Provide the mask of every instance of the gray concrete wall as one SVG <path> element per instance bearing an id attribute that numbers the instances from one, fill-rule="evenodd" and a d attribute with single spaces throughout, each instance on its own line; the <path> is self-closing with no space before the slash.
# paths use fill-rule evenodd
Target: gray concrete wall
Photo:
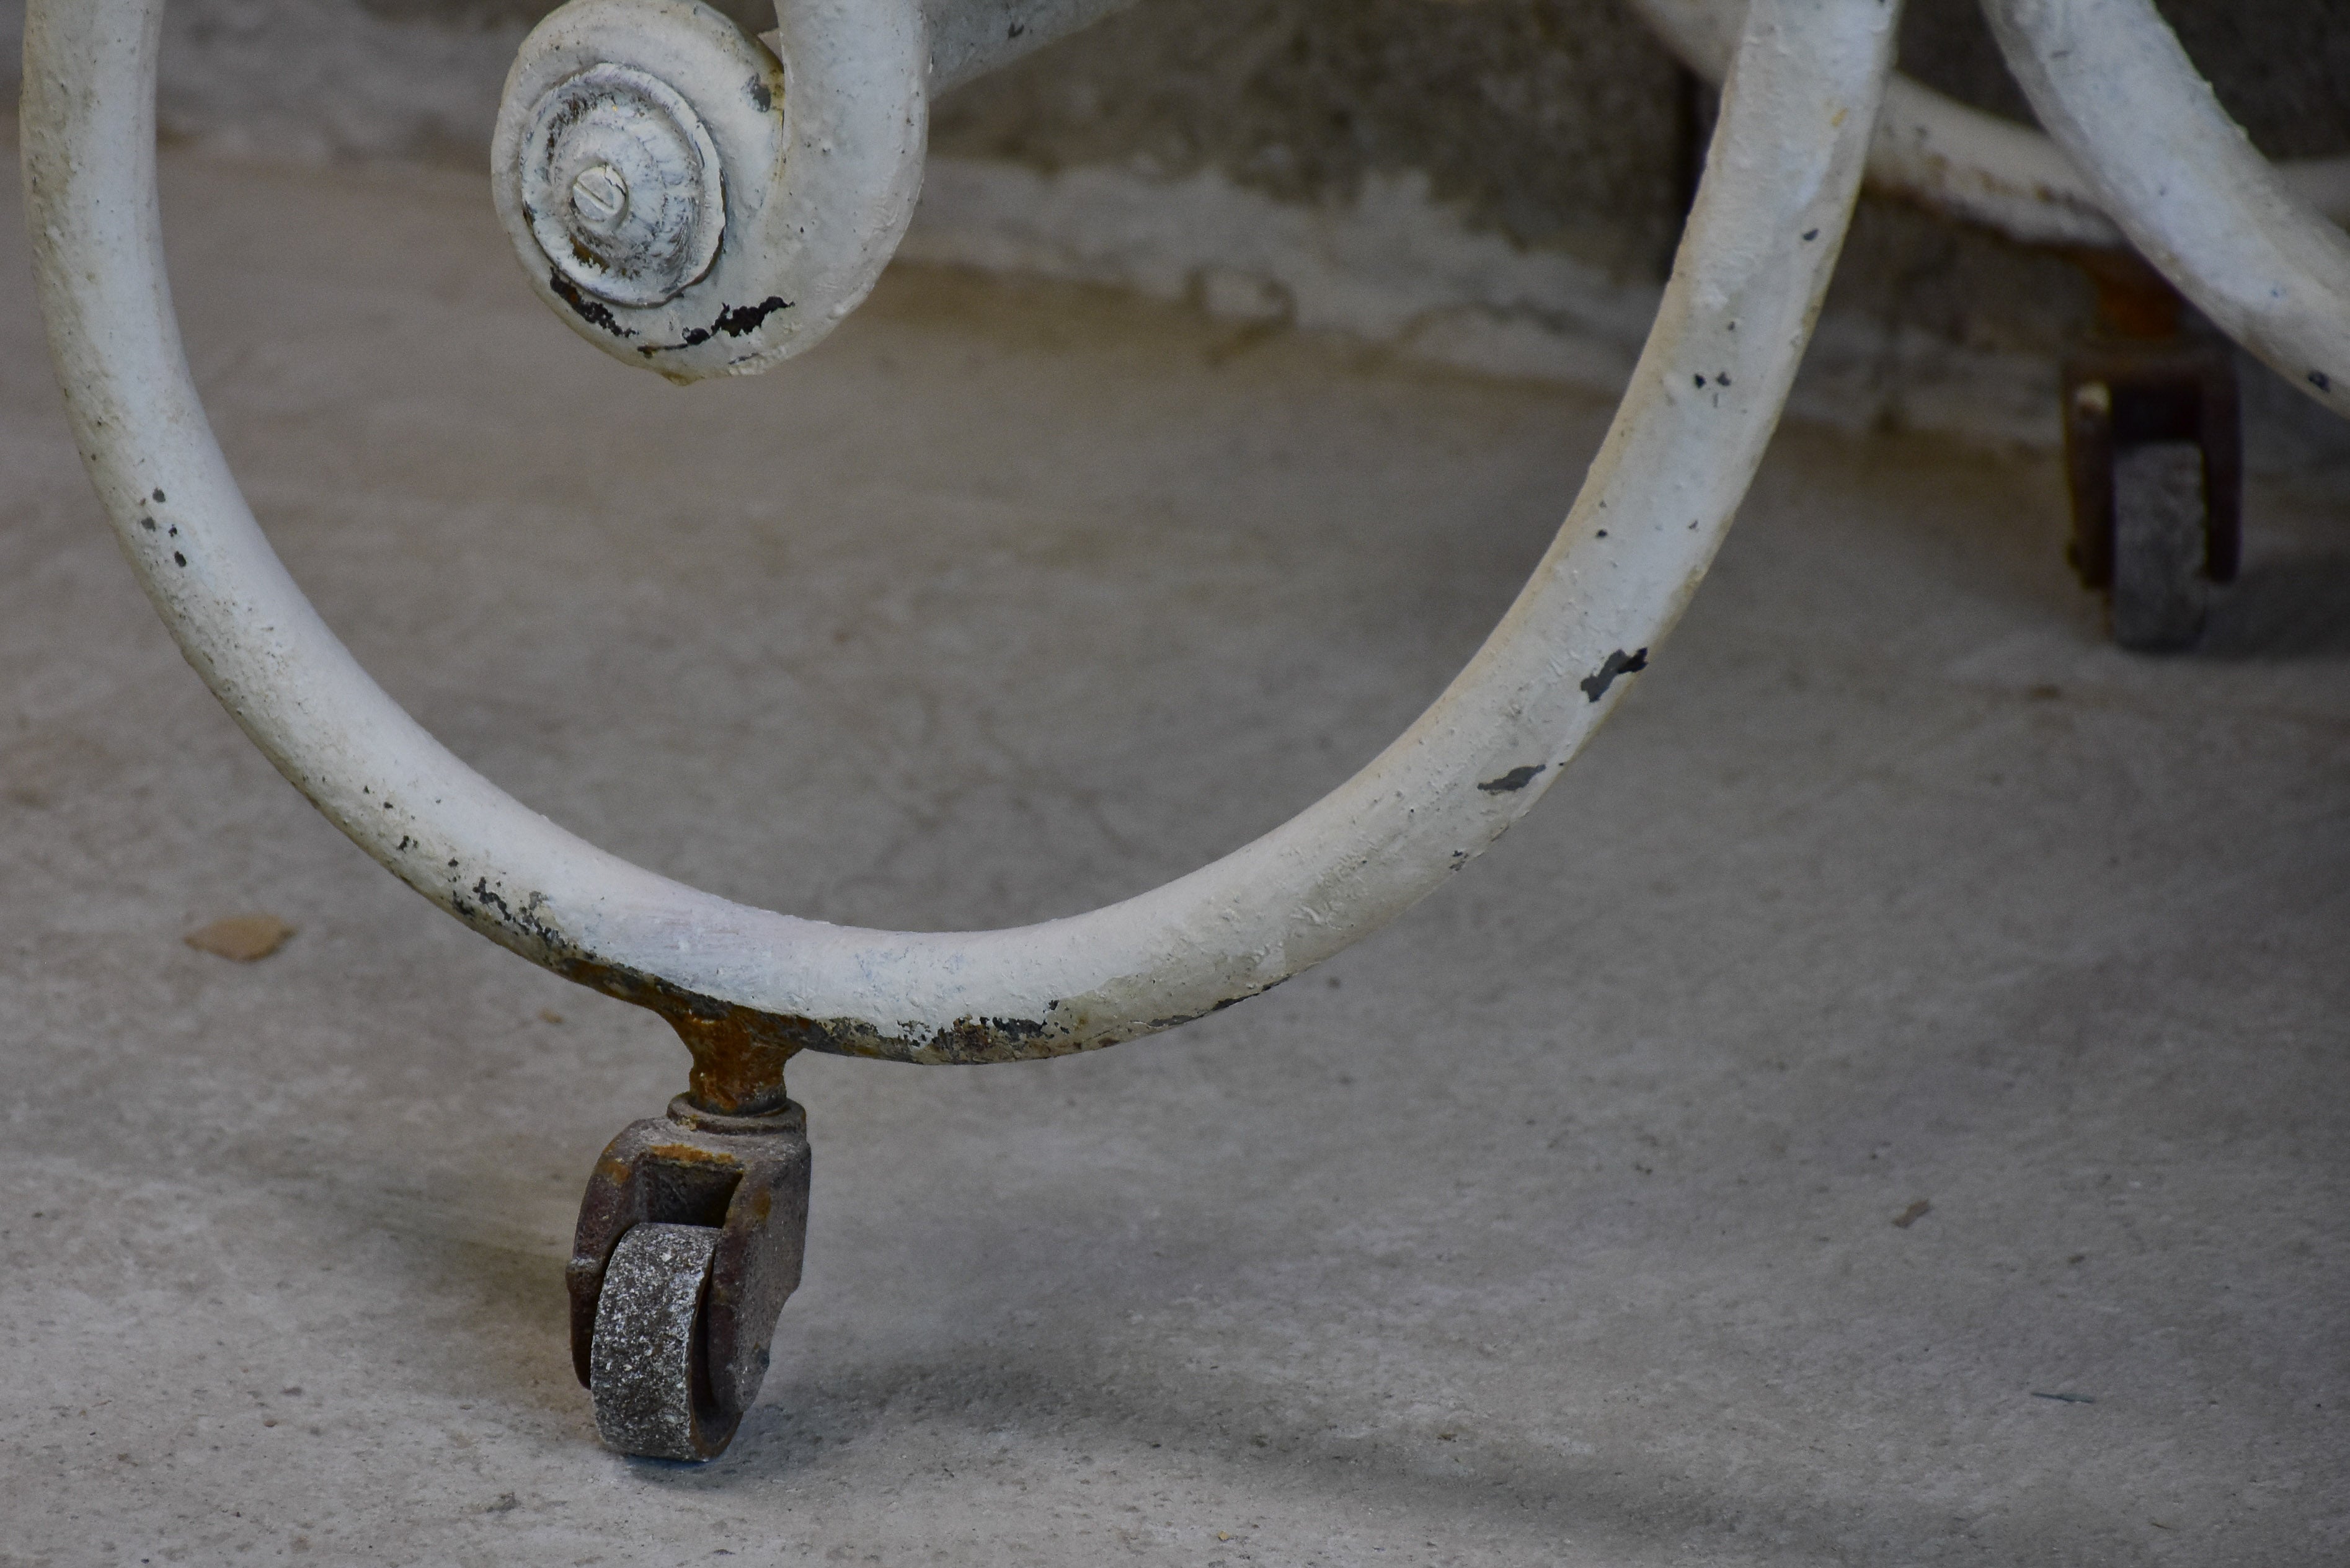
<path id="1" fill-rule="evenodd" d="M 936 146 L 946 154 L 1008 159 L 1045 169 L 1098 163 L 1140 164 L 1169 177 L 1209 168 L 1285 201 L 1347 198 L 1372 173 L 1425 172 L 1436 196 L 1523 244 L 1554 245 L 1627 268 L 1654 265 L 1668 250 L 1686 178 L 1690 122 L 1676 67 L 1615 0 L 1149 0 L 1093 30 L 955 94 L 940 109 Z M 467 161 L 478 150 L 500 61 L 547 0 L 174 0 L 166 124 L 176 132 L 302 152 L 421 154 Z M 2272 157 L 2350 151 L 2350 21 L 2339 0 L 2267 0 L 2251 14 L 2232 0 L 2170 0 L 2163 6 L 2230 109 Z M 1912 0 L 1903 31 L 1903 65 L 1913 74 L 1970 102 L 2023 114 L 1971 0 Z M 379 76 L 412 100 L 405 116 L 331 102 L 338 92 L 373 105 Z M 751 25 L 770 16 L 765 0 L 716 0 L 719 8 Z M 16 37 L 24 0 L 0 0 L 0 37 Z"/>
<path id="2" fill-rule="evenodd" d="M 969 89 L 941 108 L 938 149 L 1054 168 L 1125 161 L 1172 176 L 1209 168 L 1286 202 L 1350 198 L 1368 175 L 1425 172 L 1438 200 L 1521 244 L 1558 248 L 1627 275 L 1665 265 L 1682 210 L 1695 130 L 1677 67 L 1617 0 L 1151 0 Z M 1904 317 L 1952 341 L 2001 349 L 2043 343 L 2086 314 L 2088 296 L 2070 266 L 1874 202 L 1856 232 L 1835 305 L 1876 317 Z M 2338 0 L 2268 0 L 2252 24 L 2234 0 L 2172 0 L 2164 7 L 2233 112 L 2272 157 L 2350 151 L 2350 16 Z M 1910 0 L 1901 47 L 1906 69 L 1960 99 L 2029 119 L 1972 0 Z"/>
<path id="3" fill-rule="evenodd" d="M 1118 161 L 1174 178 L 1209 168 L 1281 201 L 1312 202 L 1357 197 L 1367 176 L 1425 173 L 1435 197 L 1520 244 L 1555 246 L 1630 274 L 1653 274 L 1669 254 L 1683 202 L 1689 134 L 1676 66 L 1615 0 L 1147 0 L 1145 4 L 971 88 L 940 106 L 933 144 L 945 153 L 1009 159 L 1045 168 Z"/>
<path id="4" fill-rule="evenodd" d="M 1080 36 L 954 95 L 939 115 L 936 144 L 943 153 L 1008 158 L 1043 167 L 1139 161 L 1170 175 L 1211 167 L 1286 201 L 1352 194 L 1367 172 L 1426 171 L 1437 194 L 1523 244 L 1555 244 L 1625 265 L 1652 264 L 1669 248 L 1685 178 L 1688 129 L 1675 67 L 1617 0 L 1150 0 Z M 2339 0 L 2267 0 L 2249 13 L 2237 0 L 2169 0 L 2162 6 L 2230 109 L 2272 157 L 2307 156 L 2350 150 L 2350 20 Z M 1911 0 L 1903 30 L 1902 60 L 1912 74 L 1966 100 L 2028 118 L 1971 0 Z M 551 7 L 543 0 L 357 0 L 367 14 L 396 23 L 492 31 L 523 26 Z M 717 0 L 717 7 L 748 24 L 766 25 L 766 0 Z M 192 0 L 196 10 L 253 11 L 252 0 Z"/>
<path id="5" fill-rule="evenodd" d="M 1144 0 L 1133 9 L 947 97 L 936 109 L 931 189 L 911 254 L 931 260 L 1061 275 L 1193 298 L 1217 313 L 1325 327 L 1470 367 L 1605 386 L 1627 367 L 1676 234 L 1704 123 L 1705 98 L 1616 0 Z M 173 0 L 161 117 L 166 135 L 278 158 L 409 156 L 478 167 L 513 46 L 547 0 Z M 1801 411 L 1849 424 L 1941 428 L 2041 444 L 2053 439 L 2050 355 L 2088 316 L 2088 288 L 2068 263 L 1872 200 L 1856 224 Z M 2350 151 L 2350 23 L 2340 0 L 2168 0 L 2164 8 L 2256 143 L 2276 157 Z M 1933 85 L 1990 108 L 2023 112 L 1970 0 L 1911 0 L 1902 42 L 1904 66 Z M 2296 451 L 2326 445 L 2331 432 L 2268 388 L 2258 395 Z M 719 0 L 745 23 L 769 16 L 766 0 Z M 0 32 L 14 34 L 23 0 L 0 0 Z"/>

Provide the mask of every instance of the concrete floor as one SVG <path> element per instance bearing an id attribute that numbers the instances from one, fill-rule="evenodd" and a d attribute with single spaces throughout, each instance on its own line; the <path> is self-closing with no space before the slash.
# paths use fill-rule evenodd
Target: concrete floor
<path id="1" fill-rule="evenodd" d="M 795 1070 L 817 1149 L 810 1261 L 761 1405 L 724 1460 L 690 1469 L 603 1452 L 567 1362 L 560 1271 L 577 1189 L 604 1139 L 682 1085 L 683 1054 L 651 1018 L 568 988 L 461 930 L 367 863 L 266 768 L 174 654 L 103 533 L 57 414 L 6 203 L 0 348 L 0 1563 L 847 1562 L 899 1564 L 2330 1563 L 2350 1555 L 2350 553 L 2334 497 L 2268 484 L 2252 495 L 2251 563 L 2201 655 L 2148 661 L 2114 653 L 2062 566 L 2054 465 L 1786 431 L 1715 576 L 1616 722 L 1521 829 L 1417 912 L 1309 978 L 1170 1036 L 1061 1064 L 941 1072 L 811 1059 Z M 1267 828 L 1373 753 L 1468 656 L 1561 515 L 1609 410 L 1565 393 L 1438 377 L 1107 296 L 904 272 L 823 352 L 763 381 L 675 392 L 581 346 L 526 294 L 477 181 L 415 172 L 265 173 L 166 160 L 182 317 L 217 421 L 264 519 L 329 619 L 424 722 L 523 798 L 619 851 L 727 894 L 840 920 L 923 926 L 1021 922 L 1139 890 Z M 252 909 L 300 927 L 277 956 L 241 967 L 182 945 L 193 926 Z"/>

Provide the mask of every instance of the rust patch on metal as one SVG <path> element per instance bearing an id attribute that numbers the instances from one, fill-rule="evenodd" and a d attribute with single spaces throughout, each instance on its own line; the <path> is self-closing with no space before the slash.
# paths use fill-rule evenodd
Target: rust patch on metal
<path id="1" fill-rule="evenodd" d="M 541 961 L 567 979 L 660 1014 L 671 1025 L 692 1056 L 692 1099 L 703 1109 L 728 1115 L 764 1115 L 785 1101 L 785 1064 L 802 1050 L 862 1058 L 942 1064 L 972 1064 L 1052 1057 L 1109 1044 L 1149 1029 L 1139 1028 L 1106 1039 L 1085 1029 L 1083 1018 L 1054 1004 L 1045 1019 L 966 1018 L 929 1032 L 891 1034 L 859 1018 L 821 1019 L 764 1012 L 708 996 L 622 966 L 556 953 Z"/>
<path id="2" fill-rule="evenodd" d="M 549 289 L 585 321 L 616 337 L 626 338 L 639 336 L 636 332 L 622 324 L 610 309 L 601 302 L 588 296 L 557 270 L 549 273 Z"/>
<path id="3" fill-rule="evenodd" d="M 660 1015 L 672 1026 L 692 1057 L 691 1100 L 704 1111 L 725 1115 L 763 1116 L 785 1103 L 785 1064 L 801 1051 L 927 1064 L 976 1064 L 1049 1058 L 1097 1049 L 1162 1030 L 1236 1003 L 1270 987 L 1251 987 L 1196 1013 L 1106 1026 L 1082 1004 L 1047 1002 L 1042 1018 L 969 1016 L 941 1026 L 907 1023 L 893 1029 L 858 1017 L 822 1018 L 772 1012 L 694 992 L 647 972 L 588 956 L 550 919 L 544 894 L 509 894 L 477 874 L 468 888 L 465 871 L 451 861 L 445 897 L 453 912 L 478 930 L 565 978 Z"/>
<path id="4" fill-rule="evenodd" d="M 570 958 L 554 965 L 565 977 L 659 1014 L 671 1025 L 691 1055 L 691 1099 L 701 1109 L 724 1115 L 756 1116 L 779 1109 L 785 1100 L 785 1065 L 793 1055 L 817 1044 L 815 1021 L 766 1013 L 696 993 L 635 971 L 589 961 Z"/>
<path id="5" fill-rule="evenodd" d="M 691 1054 L 691 1096 L 699 1107 L 728 1115 L 754 1115 L 778 1108 L 785 1096 L 784 1066 L 803 1046 L 790 1037 L 789 1022 L 729 1005 L 712 1018 L 691 1008 L 663 1012 Z"/>

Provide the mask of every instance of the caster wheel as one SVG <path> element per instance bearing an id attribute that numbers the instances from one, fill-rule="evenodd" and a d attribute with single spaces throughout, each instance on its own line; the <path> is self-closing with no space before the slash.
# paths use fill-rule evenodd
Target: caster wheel
<path id="1" fill-rule="evenodd" d="M 606 1445 L 630 1455 L 698 1462 L 716 1456 L 732 1437 L 735 1420 L 720 1413 L 710 1396 L 702 1316 L 720 1230 L 700 1225 L 638 1223 L 622 1235 L 607 1268 L 596 1312 L 589 1378 L 598 1428 Z"/>
<path id="2" fill-rule="evenodd" d="M 2191 646 L 2204 630 L 2207 599 L 2208 513 L 2202 449 L 2194 441 L 2165 441 L 2127 447 L 2116 453 L 2113 469 L 2113 539 L 2111 623 L 2114 639 L 2121 648 L 2140 651 L 2177 650 Z"/>

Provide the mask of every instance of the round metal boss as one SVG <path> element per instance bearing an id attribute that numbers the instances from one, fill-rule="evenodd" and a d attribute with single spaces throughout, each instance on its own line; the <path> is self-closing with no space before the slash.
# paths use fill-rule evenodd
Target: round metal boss
<path id="1" fill-rule="evenodd" d="M 658 306 L 706 275 L 716 259 L 725 224 L 723 184 L 718 151 L 700 119 L 682 96 L 658 78 L 630 67 L 606 62 L 564 80 L 539 100 L 522 146 L 521 193 L 532 233 L 555 269 L 578 289 L 613 304 L 636 307 Z"/>

